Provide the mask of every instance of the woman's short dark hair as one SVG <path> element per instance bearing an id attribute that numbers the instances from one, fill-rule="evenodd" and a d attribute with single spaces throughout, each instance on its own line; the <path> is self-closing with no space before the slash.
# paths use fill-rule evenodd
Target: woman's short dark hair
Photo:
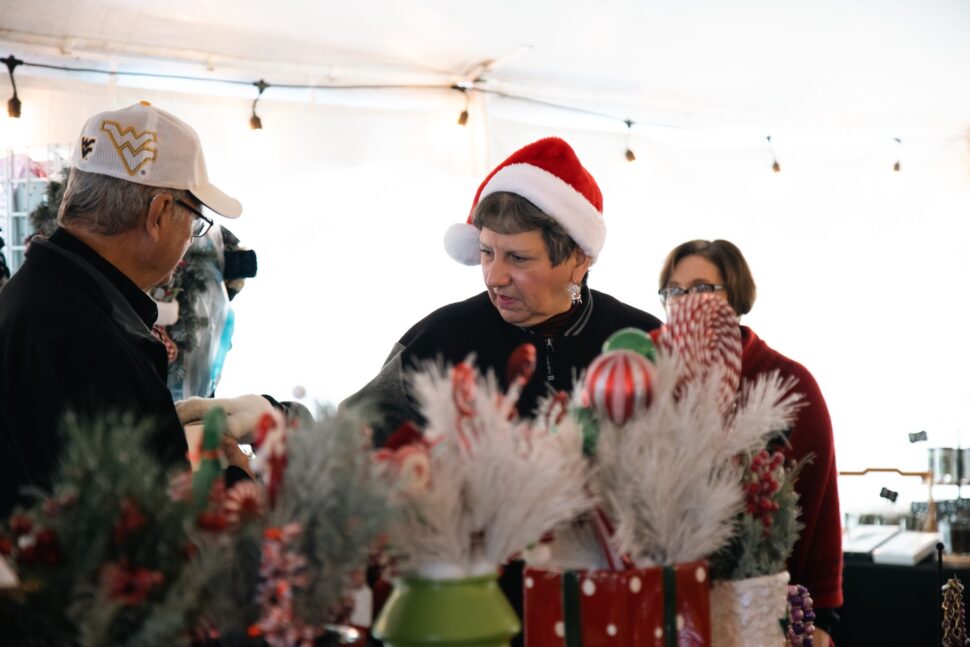
<path id="1" fill-rule="evenodd" d="M 546 214 L 524 197 L 508 192 L 495 192 L 480 200 L 474 212 L 473 223 L 478 229 L 487 228 L 500 234 L 516 234 L 540 229 L 552 266 L 557 266 L 567 259 L 579 248 L 577 244 L 554 218 Z"/>
<path id="2" fill-rule="evenodd" d="M 666 287 L 678 263 L 687 256 L 696 255 L 706 259 L 717 267 L 725 283 L 728 300 L 738 316 L 747 314 L 753 305 L 756 297 L 756 286 L 748 265 L 739 248 L 727 240 L 692 240 L 676 247 L 668 255 L 660 271 L 659 284 L 660 289 Z"/>

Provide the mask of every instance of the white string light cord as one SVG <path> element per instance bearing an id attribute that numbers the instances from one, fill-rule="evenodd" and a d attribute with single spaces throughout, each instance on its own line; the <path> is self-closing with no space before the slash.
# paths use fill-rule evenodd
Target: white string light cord
<path id="1" fill-rule="evenodd" d="M 249 126 L 256 131 L 264 127 L 256 110 L 259 101 L 267 90 L 274 89 L 294 90 L 343 91 L 408 90 L 451 91 L 460 92 L 465 103 L 457 119 L 458 126 L 466 126 L 471 105 L 471 93 L 490 95 L 552 109 L 596 117 L 622 125 L 626 137 L 624 155 L 629 162 L 635 162 L 636 156 L 632 142 L 636 126 L 709 134 L 716 132 L 709 128 L 702 128 L 652 121 L 636 121 L 618 114 L 506 91 L 486 86 L 484 77 L 480 75 L 470 81 L 455 84 L 443 83 L 422 84 L 418 83 L 331 84 L 323 83 L 272 83 L 261 78 L 256 81 L 132 70 L 110 70 L 88 67 L 76 67 L 23 60 L 11 55 L 0 59 L 7 66 L 13 93 L 8 102 L 8 117 L 19 118 L 22 110 L 22 103 L 18 96 L 14 73 L 19 66 L 53 70 L 70 74 L 96 74 L 108 76 L 149 78 L 254 87 L 258 91 L 253 103 Z M 970 143 L 970 133 L 957 135 L 941 135 L 937 136 L 911 135 L 906 137 L 906 141 L 941 142 L 965 140 Z M 772 160 L 770 169 L 776 173 L 782 171 L 770 135 L 761 135 L 761 140 L 767 143 Z M 899 158 L 903 137 L 892 137 L 896 150 L 896 160 L 893 166 L 894 172 L 901 169 Z M 743 148 L 753 148 L 753 145 L 747 145 Z"/>

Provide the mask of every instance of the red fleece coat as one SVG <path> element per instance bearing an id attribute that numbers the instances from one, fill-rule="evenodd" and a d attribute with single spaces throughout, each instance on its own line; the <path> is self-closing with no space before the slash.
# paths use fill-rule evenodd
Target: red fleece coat
<path id="1" fill-rule="evenodd" d="M 812 462 L 805 465 L 794 487 L 800 496 L 801 521 L 805 526 L 789 560 L 790 582 L 805 585 L 810 592 L 816 608 L 834 608 L 842 606 L 842 570 L 841 519 L 837 486 L 837 475 L 832 426 L 827 406 L 815 380 L 806 368 L 772 349 L 746 326 L 742 326 L 742 381 L 777 369 L 782 377 L 792 376 L 798 380 L 795 390 L 805 396 L 806 405 L 800 409 L 789 439 L 791 446 L 786 449 L 786 457 L 798 460 L 807 455 L 814 454 Z"/>

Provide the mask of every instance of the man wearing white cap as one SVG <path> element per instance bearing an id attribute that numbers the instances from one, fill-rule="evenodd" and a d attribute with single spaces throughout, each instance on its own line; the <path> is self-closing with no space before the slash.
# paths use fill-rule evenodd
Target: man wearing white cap
<path id="1" fill-rule="evenodd" d="M 213 223 L 205 208 L 230 219 L 240 216 L 241 205 L 209 182 L 199 136 L 191 127 L 171 114 L 143 102 L 124 109 L 99 114 L 86 121 L 75 149 L 71 172 L 58 215 L 59 228 L 47 239 L 35 238 L 23 266 L 0 292 L 0 515 L 10 512 L 23 485 L 48 486 L 60 449 L 60 424 L 69 410 L 83 417 L 100 418 L 109 412 L 130 413 L 157 423 L 150 450 L 168 463 L 184 458 L 187 443 L 166 383 L 167 355 L 164 345 L 151 334 L 158 310 L 146 291 L 169 280 L 193 238 L 202 236 Z"/>

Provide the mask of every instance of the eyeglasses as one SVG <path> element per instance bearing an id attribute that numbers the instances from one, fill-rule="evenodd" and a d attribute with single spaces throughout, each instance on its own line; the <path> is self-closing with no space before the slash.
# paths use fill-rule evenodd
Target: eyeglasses
<path id="1" fill-rule="evenodd" d="M 658 293 L 660 296 L 662 303 L 679 299 L 689 294 L 703 294 L 712 293 L 725 290 L 726 286 L 722 284 L 699 283 L 686 288 L 675 286 L 668 286 L 660 289 Z"/>
<path id="2" fill-rule="evenodd" d="M 213 221 L 196 208 L 181 200 L 175 200 L 179 205 L 193 213 L 197 219 L 193 222 L 192 237 L 204 237 L 213 224 Z"/>

